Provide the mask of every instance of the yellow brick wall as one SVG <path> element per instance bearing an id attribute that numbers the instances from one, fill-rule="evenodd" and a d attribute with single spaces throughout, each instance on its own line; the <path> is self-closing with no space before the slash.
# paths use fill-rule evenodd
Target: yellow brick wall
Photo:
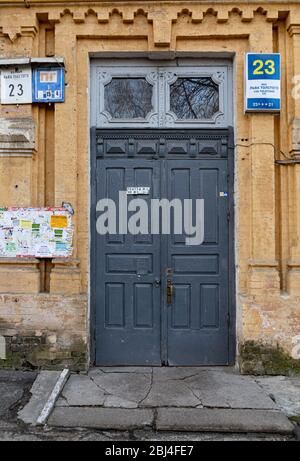
<path id="1" fill-rule="evenodd" d="M 291 360 L 295 338 L 300 335 L 300 165 L 277 166 L 274 159 L 300 158 L 300 101 L 292 97 L 292 77 L 300 74 L 300 3 L 274 0 L 266 2 L 216 1 L 199 1 L 105 2 L 80 2 L 31 0 L 29 6 L 18 0 L 0 0 L 0 57 L 33 56 L 64 56 L 66 65 L 66 102 L 51 108 L 26 105 L 14 106 L 0 106 L 0 118 L 32 118 L 35 125 L 35 147 L 30 157 L 0 157 L 0 205 L 21 206 L 59 206 L 63 200 L 71 202 L 75 209 L 75 245 L 73 259 L 64 262 L 56 261 L 46 264 L 33 260 L 25 262 L 0 260 L 0 292 L 5 293 L 0 299 L 0 334 L 14 338 L 20 335 L 33 337 L 49 329 L 55 347 L 34 346 L 41 354 L 42 364 L 48 359 L 59 365 L 60 354 L 67 354 L 79 340 L 89 348 L 89 331 L 88 288 L 89 281 L 89 53 L 140 53 L 144 56 L 159 54 L 171 59 L 177 51 L 183 54 L 232 53 L 234 69 L 234 93 L 236 150 L 235 154 L 236 278 L 237 339 L 241 357 L 242 371 L 272 372 L 272 367 L 265 366 L 269 356 L 286 360 L 284 365 L 299 366 Z M 244 89 L 243 78 L 244 56 L 245 51 L 260 52 L 280 52 L 282 57 L 282 110 L 280 116 L 258 114 L 244 115 Z M 68 335 L 53 318 L 57 315 L 63 321 Z M 12 299 L 17 292 L 19 301 L 15 306 Z"/>

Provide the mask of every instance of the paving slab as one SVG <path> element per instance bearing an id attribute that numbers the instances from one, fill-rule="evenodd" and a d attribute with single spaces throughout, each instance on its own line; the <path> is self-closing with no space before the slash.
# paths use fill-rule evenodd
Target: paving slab
<path id="1" fill-rule="evenodd" d="M 49 419 L 49 425 L 63 427 L 86 427 L 102 429 L 129 430 L 139 428 L 151 427 L 154 419 L 154 411 L 147 409 L 128 409 L 106 408 L 68 407 L 56 407 Z"/>
<path id="2" fill-rule="evenodd" d="M 275 409 L 277 408 L 274 402 L 266 392 L 262 392 L 261 388 L 255 381 L 253 377 L 240 375 L 236 373 L 232 373 L 216 370 L 206 370 L 206 373 L 200 373 L 191 377 L 187 377 L 184 381 L 185 386 L 189 387 L 192 391 L 199 399 L 204 407 L 219 408 L 254 409 Z"/>
<path id="3" fill-rule="evenodd" d="M 150 390 L 152 383 L 152 373 L 112 372 L 107 373 L 88 375 L 98 387 L 109 396 L 113 396 L 123 401 L 125 406 L 130 402 L 136 406 L 138 406 L 139 402 L 146 398 L 147 395 Z"/>
<path id="4" fill-rule="evenodd" d="M 294 426 L 285 415 L 277 411 L 267 410 L 214 409 L 209 409 L 205 408 L 201 409 L 189 408 L 185 409 L 171 408 L 159 408 L 157 411 L 156 426 L 156 430 L 185 431 L 210 432 L 223 432 L 242 433 L 255 432 L 289 434 L 293 434 Z"/>
<path id="5" fill-rule="evenodd" d="M 293 378 L 293 377 L 280 376 L 276 376 L 270 377 L 266 376 L 264 377 L 256 377 L 255 380 L 269 396 L 271 396 L 274 400 L 278 408 L 279 408 L 285 413 L 290 416 L 300 416 L 300 377 Z"/>
<path id="6" fill-rule="evenodd" d="M 18 417 L 24 422 L 28 424 L 36 424 L 37 420 L 41 413 L 50 396 L 55 385 L 58 380 L 61 373 L 60 371 L 42 371 L 37 377 L 30 391 L 32 395 L 31 399 L 28 403 L 23 409 L 18 412 Z"/>
<path id="7" fill-rule="evenodd" d="M 140 406 L 147 407 L 158 407 L 162 406 L 183 407 L 196 407 L 202 404 L 201 400 L 198 398 L 188 386 L 186 386 L 184 381 L 176 380 L 171 380 L 155 382 L 155 376 L 148 396 L 144 400 L 140 402 Z"/>
<path id="8" fill-rule="evenodd" d="M 71 375 L 62 392 L 61 395 L 59 406 L 102 406 L 105 400 L 106 396 L 105 392 L 98 387 L 88 376 L 82 375 Z"/>
<path id="9" fill-rule="evenodd" d="M 138 408 L 138 402 L 135 402 L 131 400 L 112 395 L 110 395 L 106 397 L 106 398 L 103 406 L 109 408 Z"/>

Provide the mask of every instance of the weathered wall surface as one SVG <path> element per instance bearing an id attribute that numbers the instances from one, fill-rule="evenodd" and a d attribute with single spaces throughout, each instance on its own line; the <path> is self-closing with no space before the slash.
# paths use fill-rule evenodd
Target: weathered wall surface
<path id="1" fill-rule="evenodd" d="M 6 360 L 0 361 L 0 366 L 35 368 L 39 367 L 54 368 L 61 367 L 82 368 L 86 366 L 88 353 L 86 341 L 86 319 L 87 299 L 85 295 L 77 296 L 64 296 L 49 294 L 37 294 L 33 296 L 28 294 L 0 295 L 1 310 L 0 321 L 2 335 L 5 336 L 7 349 Z"/>
<path id="2" fill-rule="evenodd" d="M 234 61 L 234 92 L 236 151 L 235 172 L 237 304 L 237 334 L 240 365 L 244 372 L 268 373 L 287 372 L 300 368 L 299 361 L 293 359 L 295 342 L 300 334 L 300 164 L 275 165 L 275 160 L 300 159 L 300 99 L 292 98 L 293 76 L 300 75 L 300 3 L 287 1 L 249 2 L 230 1 L 168 2 L 121 2 L 115 3 L 52 1 L 51 5 L 44 1 L 26 3 L 16 0 L 1 2 L 0 7 L 0 57 L 33 56 L 64 56 L 66 65 L 66 102 L 53 107 L 32 105 L 0 106 L 0 205 L 5 206 L 60 206 L 62 201 L 71 202 L 75 209 L 75 245 L 73 258 L 64 262 L 57 260 L 47 263 L 36 261 L 0 260 L 0 334 L 7 338 L 11 364 L 38 366 L 60 366 L 64 363 L 73 363 L 74 368 L 82 367 L 88 353 L 89 335 L 88 304 L 89 262 L 89 53 L 139 53 L 145 56 L 163 52 L 168 59 L 179 53 L 231 53 Z M 243 78 L 244 56 L 245 51 L 260 52 L 280 52 L 282 57 L 282 110 L 280 116 L 243 113 Z M 14 119 L 20 128 L 24 144 L 15 142 Z"/>

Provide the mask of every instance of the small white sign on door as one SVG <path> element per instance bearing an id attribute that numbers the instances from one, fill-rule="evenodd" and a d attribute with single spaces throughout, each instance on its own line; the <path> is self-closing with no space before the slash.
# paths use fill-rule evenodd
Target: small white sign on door
<path id="1" fill-rule="evenodd" d="M 144 186 L 139 186 L 137 187 L 127 187 L 127 195 L 148 195 L 150 192 L 150 187 Z"/>
<path id="2" fill-rule="evenodd" d="M 32 103 L 32 72 L 30 66 L 13 66 L 9 68 L 1 70 L 1 104 L 23 104 Z"/>

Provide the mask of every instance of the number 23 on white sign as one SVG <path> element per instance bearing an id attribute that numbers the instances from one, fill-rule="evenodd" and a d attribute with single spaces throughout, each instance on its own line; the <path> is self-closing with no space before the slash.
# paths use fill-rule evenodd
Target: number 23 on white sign
<path id="1" fill-rule="evenodd" d="M 31 66 L 20 66 L 22 67 L 5 69 L 1 70 L 1 104 L 27 104 L 32 102 L 32 81 Z"/>

